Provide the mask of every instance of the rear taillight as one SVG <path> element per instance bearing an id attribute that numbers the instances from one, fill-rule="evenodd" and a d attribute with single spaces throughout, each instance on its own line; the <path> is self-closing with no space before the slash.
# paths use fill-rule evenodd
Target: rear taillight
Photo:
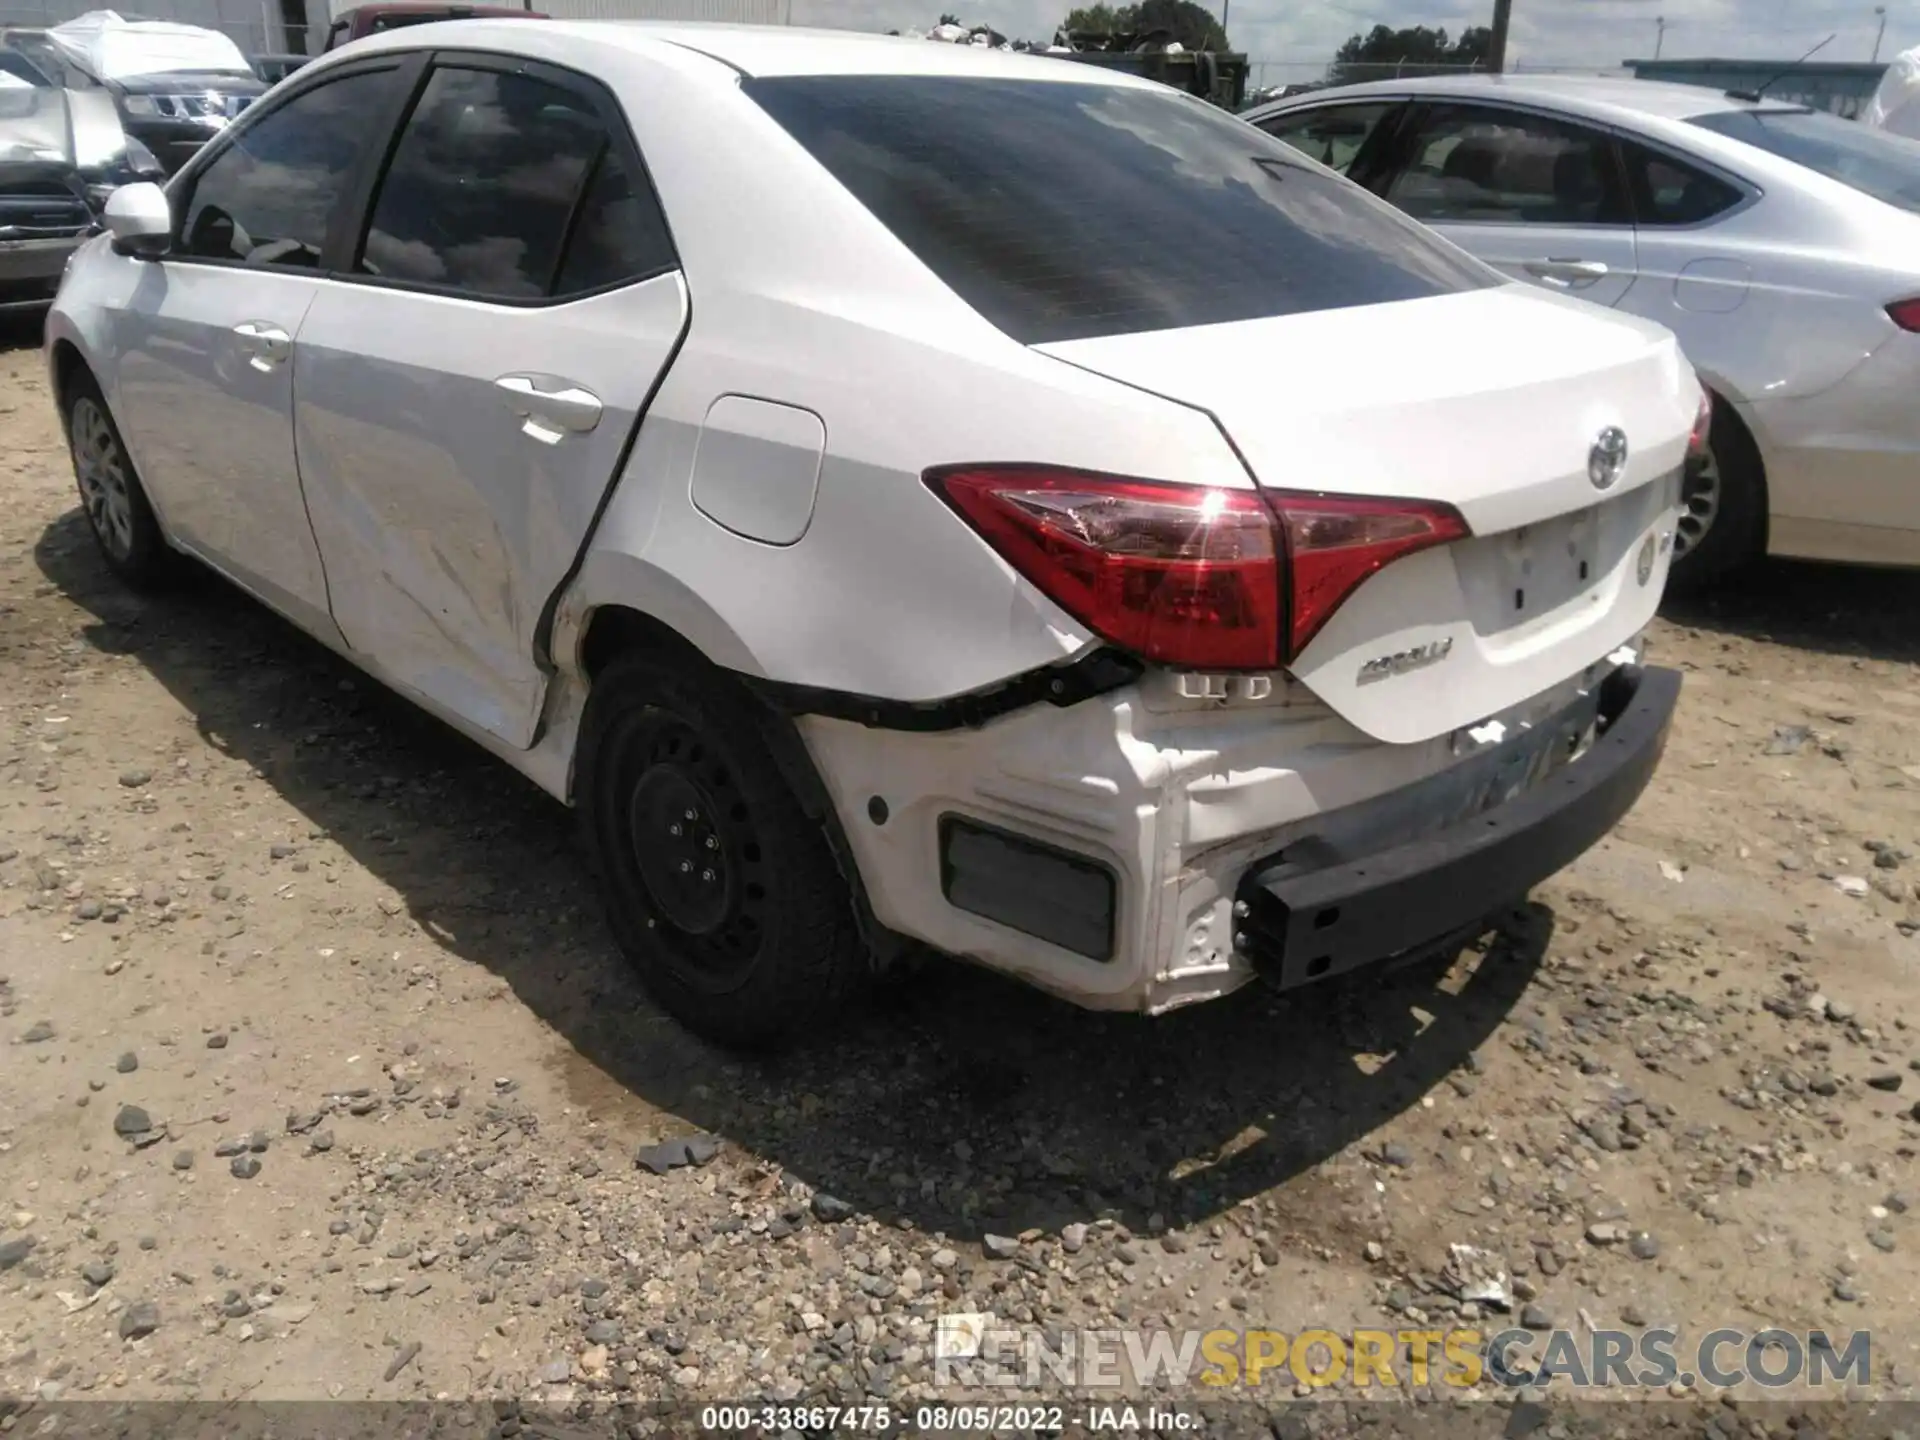
<path id="1" fill-rule="evenodd" d="M 1703 387 L 1693 428 L 1690 434 L 1687 455 L 1688 461 L 1698 461 L 1705 457 L 1709 442 L 1713 412 L 1711 394 Z"/>
<path id="2" fill-rule="evenodd" d="M 1051 469 L 1013 467 L 949 471 L 928 476 L 928 482 L 1010 564 L 1077 620 L 1112 643 L 1153 661 L 1198 668 L 1255 669 L 1275 667 L 1280 657 L 1279 571 L 1273 520 L 1256 492 L 1153 483 Z"/>
<path id="3" fill-rule="evenodd" d="M 926 482 L 1010 564 L 1070 615 L 1111 643 L 1162 664 L 1197 669 L 1271 669 L 1295 657 L 1357 586 L 1393 559 L 1467 535 L 1467 525 L 1452 508 L 1417 502 L 1206 488 L 1031 466 L 963 467 L 929 473 Z"/>
<path id="4" fill-rule="evenodd" d="M 1887 314 L 1899 328 L 1906 331 L 1920 333 L 1920 298 L 1912 298 L 1891 304 L 1886 307 Z"/>
<path id="5" fill-rule="evenodd" d="M 1269 493 L 1269 499 L 1283 526 L 1290 577 L 1290 655 L 1298 655 L 1360 584 L 1392 561 L 1425 549 L 1465 537 L 1470 532 L 1463 518 L 1449 506 L 1407 500 Z"/>

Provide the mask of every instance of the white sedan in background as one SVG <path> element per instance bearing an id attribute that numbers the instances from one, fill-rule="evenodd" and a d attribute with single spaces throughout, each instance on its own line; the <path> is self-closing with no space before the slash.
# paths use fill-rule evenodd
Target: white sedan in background
<path id="1" fill-rule="evenodd" d="M 1422 78 L 1342 87 L 1243 111 L 1243 118 L 1337 169 L 1512 277 L 1657 321 L 1673 330 L 1717 401 L 1708 461 L 1687 486 L 1673 585 L 1701 586 L 1759 554 L 1866 563 L 1920 564 L 1920 178 L 1920 146 L 1804 107 L 1643 80 L 1516 75 Z"/>
<path id="2" fill-rule="evenodd" d="M 1682 468 L 1706 434 L 1705 395 L 1668 331 L 1515 284 L 1273 139 L 1190 96 L 1084 65 L 914 41 L 787 29 L 473 20 L 371 37 L 314 61 L 249 110 L 168 184 L 116 191 L 104 236 L 79 251 L 47 323 L 48 356 L 86 510 L 108 565 L 137 585 L 191 554 L 581 810 L 617 939 L 669 1010 L 706 1035 L 745 1045 L 830 1033 L 833 1007 L 907 939 L 998 968 L 1087 1006 L 1158 1013 L 1265 977 L 1286 988 L 1421 950 L 1482 920 L 1590 847 L 1634 804 L 1661 757 L 1680 677 L 1637 662 L 1668 571 Z"/>

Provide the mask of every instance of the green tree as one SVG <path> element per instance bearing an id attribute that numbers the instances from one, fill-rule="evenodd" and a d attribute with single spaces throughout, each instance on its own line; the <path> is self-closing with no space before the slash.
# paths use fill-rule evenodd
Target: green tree
<path id="1" fill-rule="evenodd" d="M 1098 3 L 1070 10 L 1061 27 L 1069 31 L 1106 35 L 1131 32 L 1136 8 L 1130 5 L 1118 8 L 1106 3 Z"/>
<path id="2" fill-rule="evenodd" d="M 1116 7 L 1103 1 L 1071 10 L 1062 25 L 1066 31 L 1105 35 L 1125 35 L 1164 31 L 1188 50 L 1230 51 L 1228 36 L 1211 11 L 1194 0 L 1144 0 Z"/>
<path id="3" fill-rule="evenodd" d="M 1413 26 L 1397 30 L 1377 23 L 1369 33 L 1352 35 L 1339 49 L 1328 77 L 1335 84 L 1356 83 L 1367 80 L 1453 71 L 1488 65 L 1492 36 L 1489 27 L 1470 27 L 1454 38 L 1442 27 Z"/>

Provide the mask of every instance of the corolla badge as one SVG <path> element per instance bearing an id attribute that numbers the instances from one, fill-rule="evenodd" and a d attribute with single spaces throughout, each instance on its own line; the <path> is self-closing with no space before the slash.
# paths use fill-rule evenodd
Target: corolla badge
<path id="1" fill-rule="evenodd" d="M 1402 651 L 1368 659 L 1359 669 L 1357 680 L 1363 684 L 1403 674 L 1445 660 L 1454 645 L 1451 636 Z"/>
<path id="2" fill-rule="evenodd" d="M 1601 491 L 1609 489 L 1619 481 L 1624 472 L 1628 456 L 1628 442 L 1625 433 L 1618 427 L 1609 426 L 1601 431 L 1590 449 L 1588 459 L 1588 475 L 1592 486 Z"/>

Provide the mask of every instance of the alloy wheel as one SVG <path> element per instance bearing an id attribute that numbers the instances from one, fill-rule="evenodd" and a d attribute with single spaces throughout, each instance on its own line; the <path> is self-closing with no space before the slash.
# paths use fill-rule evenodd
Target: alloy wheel
<path id="1" fill-rule="evenodd" d="M 1681 514 L 1676 526 L 1674 556 L 1677 560 L 1699 547 L 1720 513 L 1723 494 L 1722 474 L 1716 454 L 1710 443 L 1699 460 L 1689 465 L 1683 480 L 1681 496 Z"/>
<path id="2" fill-rule="evenodd" d="M 74 465 L 85 512 L 98 540 L 113 558 L 123 562 L 130 557 L 134 543 L 133 503 L 126 459 L 103 410 L 91 397 L 83 397 L 74 405 L 71 417 L 71 446 Z"/>

